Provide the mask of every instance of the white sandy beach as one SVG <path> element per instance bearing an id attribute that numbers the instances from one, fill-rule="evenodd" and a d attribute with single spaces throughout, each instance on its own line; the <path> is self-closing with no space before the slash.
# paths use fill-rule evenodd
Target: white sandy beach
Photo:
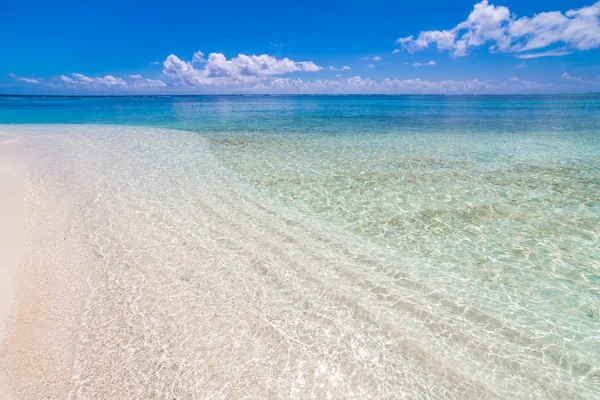
<path id="1" fill-rule="evenodd" d="M 2 223 L 2 319 L 14 303 L 12 321 L 0 351 L 0 370 L 7 372 L 10 390 L 17 399 L 62 398 L 82 399 L 211 398 L 474 398 L 498 398 L 536 393 L 561 398 L 577 398 L 578 382 L 557 370 L 551 358 L 547 365 L 539 362 L 541 352 L 560 360 L 561 350 L 546 348 L 546 343 L 517 330 L 476 304 L 467 307 L 426 280 L 430 277 L 411 274 L 410 260 L 312 217 L 284 207 L 239 182 L 212 157 L 203 138 L 195 134 L 157 129 L 124 127 L 39 125 L 35 126 L 0 126 L 0 133 L 22 137 L 18 142 L 0 144 L 0 207 Z M 584 354 L 576 362 L 581 371 L 593 371 Z M 506 354 L 516 356 L 507 364 Z"/>
<path id="2" fill-rule="evenodd" d="M 429 352 L 395 333 L 377 330 L 393 322 L 369 305 L 372 294 L 368 284 L 348 267 L 357 263 L 376 274 L 377 259 L 368 255 L 368 246 L 349 242 L 342 232 L 324 231 L 319 224 L 307 224 L 304 218 L 253 197 L 227 175 L 210 156 L 201 137 L 158 130 L 110 127 L 24 126 L 1 129 L 24 138 L 5 155 L 28 161 L 25 248 L 27 253 L 17 273 L 14 319 L 2 346 L 1 366 L 9 375 L 10 388 L 18 399 L 59 398 L 263 398 L 348 397 L 363 398 L 374 391 L 380 393 L 419 392 L 425 378 L 430 391 L 462 393 L 471 397 L 494 396 L 485 383 L 467 378 L 464 371 L 430 358 Z M 5 162 L 5 188 L 17 187 L 3 211 L 11 217 L 11 256 L 3 273 L 10 276 L 23 256 L 20 231 L 23 227 L 23 170 Z M 12 296 L 5 295 L 6 309 Z M 422 362 L 403 362 L 408 357 Z"/>
<path id="3" fill-rule="evenodd" d="M 3 338 L 9 311 L 13 303 L 14 289 L 14 274 L 18 265 L 22 261 L 24 253 L 23 236 L 25 225 L 25 215 L 24 198 L 25 194 L 24 173 L 24 167 L 15 161 L 3 159 L 0 163 L 0 219 L 1 223 L 0 236 L 0 252 L 2 256 L 0 260 L 0 310 Z M 8 147 L 12 144 L 7 140 L 4 142 L 0 142 L 0 146 Z"/>
<path id="4" fill-rule="evenodd" d="M 11 149 L 17 145 L 17 139 L 9 135 L 0 135 L 0 262 L 0 342 L 4 340 L 11 309 L 14 303 L 15 285 L 15 273 L 19 264 L 23 261 L 24 255 L 23 237 L 25 226 L 25 166 L 15 158 L 10 158 Z M 0 370 L 0 399 L 8 398 L 7 384 L 5 372 Z"/>

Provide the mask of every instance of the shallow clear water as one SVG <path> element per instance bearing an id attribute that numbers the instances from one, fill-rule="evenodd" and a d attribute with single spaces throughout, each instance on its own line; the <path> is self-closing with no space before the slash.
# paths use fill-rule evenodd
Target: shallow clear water
<path id="1" fill-rule="evenodd" d="M 0 123 L 86 123 L 100 126 L 44 128 L 43 140 L 33 138 L 36 127 L 24 126 L 20 135 L 36 162 L 34 177 L 76 204 L 77 236 L 104 258 L 101 277 L 96 277 L 98 297 L 85 312 L 91 336 L 94 329 L 124 341 L 114 348 L 131 347 L 139 367 L 130 372 L 135 383 L 156 371 L 156 358 L 193 375 L 165 373 L 164 394 L 169 377 L 180 380 L 179 396 L 210 395 L 230 397 L 410 397 L 596 398 L 600 389 L 600 96 L 371 97 L 228 97 L 124 98 L 0 98 Z M 118 385 L 118 377 L 106 387 L 95 386 L 108 358 L 97 357 L 104 346 L 89 336 L 81 350 L 80 372 L 71 381 L 82 398 Z M 107 323 L 110 312 L 126 316 L 124 325 Z M 104 124 L 135 125 L 147 128 L 107 128 Z M 110 368 L 126 368 L 126 361 L 113 363 Z M 157 306 L 161 299 L 170 299 L 168 308 Z M 139 337 L 147 338 L 142 358 Z M 157 128 L 183 129 L 195 134 Z"/>

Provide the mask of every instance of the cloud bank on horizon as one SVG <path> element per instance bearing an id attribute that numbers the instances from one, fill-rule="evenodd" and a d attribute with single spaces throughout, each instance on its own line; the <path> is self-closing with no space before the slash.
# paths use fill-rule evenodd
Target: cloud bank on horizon
<path id="1" fill-rule="evenodd" d="M 405 79 L 385 78 L 373 79 L 347 75 L 352 69 L 361 68 L 369 75 L 376 73 L 381 65 L 394 63 L 393 58 L 404 53 L 409 56 L 433 46 L 451 60 L 466 57 L 480 47 L 492 54 L 503 54 L 522 59 L 563 56 L 600 47 L 600 1 L 588 6 L 563 12 L 553 11 L 518 17 L 506 7 L 490 4 L 488 0 L 483 0 L 474 6 L 467 18 L 450 29 L 422 31 L 416 35 L 402 37 L 396 41 L 402 48 L 392 50 L 393 56 L 384 60 L 380 55 L 360 57 L 361 64 L 350 67 L 351 61 L 324 67 L 313 61 L 295 61 L 287 57 L 279 57 L 267 54 L 249 55 L 240 53 L 229 59 L 222 53 L 212 52 L 207 56 L 201 51 L 194 52 L 189 62 L 172 53 L 163 61 L 160 74 L 149 78 L 135 72 L 119 77 L 114 75 L 90 76 L 75 72 L 47 78 L 27 77 L 9 73 L 9 78 L 22 84 L 42 86 L 59 91 L 118 93 L 270 93 L 313 93 L 317 94 L 372 93 L 436 93 L 459 94 L 541 92 L 559 91 L 567 85 L 584 91 L 586 85 L 600 88 L 600 76 L 590 79 L 575 76 L 572 71 L 558 73 L 553 82 L 537 82 L 513 76 L 509 79 L 423 79 L 419 77 Z M 440 70 L 442 64 L 434 60 L 424 61 L 403 61 L 403 65 L 413 66 L 412 73 Z M 333 71 L 338 72 L 335 80 L 322 76 Z M 516 68 L 522 69 L 526 64 L 522 61 Z M 317 76 L 310 80 L 298 76 Z M 149 64 L 162 64 L 154 61 Z"/>
<path id="2" fill-rule="evenodd" d="M 211 81 L 207 85 L 202 81 L 207 94 L 230 93 L 234 88 L 233 93 L 264 94 L 378 94 L 465 94 L 521 93 L 524 89 L 531 91 L 551 91 L 559 86 L 554 83 L 546 83 L 524 80 L 514 77 L 506 81 L 473 79 L 467 80 L 452 80 L 398 79 L 386 78 L 382 80 L 365 79 L 358 75 L 344 79 L 326 79 L 308 80 L 277 77 L 266 79 L 253 78 L 253 85 L 245 85 L 246 81 L 240 81 L 236 87 L 231 82 Z M 130 90 L 176 88 L 197 88 L 199 83 L 193 80 L 191 85 L 185 79 L 196 79 L 192 73 L 192 78 L 185 77 L 171 85 L 159 80 L 144 78 L 140 74 L 130 75 L 125 79 L 111 76 L 91 77 L 72 72 L 71 76 L 62 75 L 58 78 L 46 82 L 20 77 L 15 78 L 29 83 L 44 84 L 53 88 L 90 89 L 102 91 L 116 88 L 126 91 Z M 591 83 L 578 77 L 563 73 L 561 80 L 570 83 Z M 424 66 L 432 64 L 424 62 Z"/>

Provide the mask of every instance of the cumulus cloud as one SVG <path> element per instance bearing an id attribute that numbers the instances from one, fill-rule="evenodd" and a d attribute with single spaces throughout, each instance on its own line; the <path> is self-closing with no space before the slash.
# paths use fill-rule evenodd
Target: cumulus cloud
<path id="1" fill-rule="evenodd" d="M 381 61 L 382 59 L 382 57 L 380 56 L 374 56 L 373 59 L 375 61 Z"/>
<path id="2" fill-rule="evenodd" d="M 435 66 L 436 64 L 436 62 L 432 60 L 429 60 L 431 61 L 425 63 L 421 63 L 417 62 L 418 63 L 413 63 L 413 67 L 417 67 L 416 68 L 424 66 Z"/>
<path id="3" fill-rule="evenodd" d="M 342 71 L 346 71 L 351 70 L 351 67 L 344 65 L 341 69 Z"/>
<path id="4" fill-rule="evenodd" d="M 369 63 L 368 68 L 375 68 L 375 64 L 370 64 Z"/>
<path id="5" fill-rule="evenodd" d="M 207 61 L 204 58 L 204 54 L 202 51 L 198 51 L 193 54 L 192 63 L 203 63 Z"/>
<path id="6" fill-rule="evenodd" d="M 39 84 L 42 82 L 38 79 L 31 78 L 19 76 L 13 73 L 9 73 L 8 76 L 18 81 L 20 81 L 32 84 Z"/>
<path id="7" fill-rule="evenodd" d="M 173 54 L 169 55 L 163 64 L 163 74 L 188 86 L 217 85 L 248 82 L 266 78 L 272 76 L 281 75 L 294 72 L 316 72 L 324 69 L 310 61 L 295 62 L 287 58 L 279 59 L 265 54 L 261 55 L 247 55 L 241 54 L 229 60 L 221 53 L 211 53 L 204 62 L 204 67 L 200 69 L 195 68 L 192 62 L 183 61 Z"/>
<path id="8" fill-rule="evenodd" d="M 506 7 L 489 4 L 488 0 L 483 0 L 474 6 L 473 10 L 465 21 L 448 30 L 421 31 L 418 35 L 400 38 L 396 41 L 410 52 L 415 52 L 434 45 L 440 50 L 450 52 L 454 57 L 466 56 L 471 49 L 488 45 L 490 52 L 519 53 L 518 58 L 529 58 L 566 55 L 578 50 L 587 50 L 600 47 L 600 1 L 590 6 L 571 10 L 564 13 L 557 11 L 543 12 L 530 17 L 525 16 L 519 18 Z M 563 47 L 559 50 L 547 48 L 558 45 Z M 524 54 L 528 52 L 537 50 L 536 53 Z"/>
<path id="9" fill-rule="evenodd" d="M 142 79 L 142 76 L 139 74 L 132 74 L 128 76 L 129 78 L 134 79 Z"/>
<path id="10" fill-rule="evenodd" d="M 306 72 L 317 72 L 323 69 L 323 68 L 317 65 L 312 62 L 300 62 L 296 64 L 300 66 L 300 70 Z M 294 71 L 289 71 L 292 72 Z"/>

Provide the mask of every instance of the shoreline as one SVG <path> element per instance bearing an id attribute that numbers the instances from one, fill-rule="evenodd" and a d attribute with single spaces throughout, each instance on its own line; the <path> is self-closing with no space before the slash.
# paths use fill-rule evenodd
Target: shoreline
<path id="1" fill-rule="evenodd" d="M 16 288 L 16 275 L 18 267 L 24 261 L 25 255 L 24 237 L 26 225 L 25 196 L 25 166 L 17 160 L 6 160 L 3 154 L 3 159 L 0 163 L 0 220 L 2 224 L 0 231 L 0 252 L 3 256 L 0 260 L 0 343 L 4 343 L 9 325 L 12 310 L 15 302 Z M 9 398 L 7 377 L 4 371 L 0 371 L 0 397 Z M 8 146 L 13 147 L 19 139 L 12 138 L 4 139 L 0 136 L 0 146 L 4 147 Z M 0 155 L 4 149 L 0 147 Z"/>
<path id="2" fill-rule="evenodd" d="M 547 348 L 548 339 L 533 337 L 530 331 L 502 318 L 461 293 L 443 289 L 427 271 L 429 265 L 395 252 L 309 213 L 304 214 L 239 182 L 215 157 L 204 137 L 190 132 L 144 127 L 80 125 L 0 125 L 0 189 L 12 194 L 0 198 L 2 217 L 13 221 L 1 232 L 13 243 L 10 257 L 3 257 L 4 284 L 13 285 L 3 304 L 12 309 L 10 329 L 0 348 L 0 365 L 9 379 L 0 376 L 0 398 L 5 398 L 6 382 L 18 399 L 76 398 L 221 397 L 233 398 L 322 397 L 389 397 L 400 393 L 419 399 L 424 392 L 438 397 L 479 398 L 505 397 L 506 393 L 543 393 L 553 397 L 575 397 L 593 385 L 593 377 L 584 382 L 553 362 L 570 356 L 580 372 L 594 371 L 589 356 L 576 350 Z M 523 348 L 550 354 L 547 363 L 523 353 Z M 556 375 L 556 382 L 539 382 L 539 376 Z M 504 350 L 500 354 L 487 350 L 491 344 Z M 504 353 L 512 356 L 510 365 L 505 363 Z"/>
<path id="3" fill-rule="evenodd" d="M 7 388 L 19 399 L 86 397 L 146 398 L 169 392 L 172 397 L 211 397 L 279 397 L 292 390 L 300 397 L 335 395 L 353 392 L 371 393 L 386 376 L 369 373 L 355 357 L 351 341 L 338 342 L 332 338 L 365 335 L 364 324 L 377 331 L 372 318 L 376 312 L 367 292 L 358 289 L 354 271 L 345 271 L 355 257 L 346 251 L 348 238 L 333 231 L 323 231 L 321 224 L 299 223 L 296 214 L 259 200 L 232 179 L 211 155 L 203 138 L 196 135 L 158 129 L 106 126 L 62 126 L 34 125 L 8 127 L 3 133 L 23 138 L 4 152 L 31 170 L 26 197 L 27 225 L 23 234 L 26 257 L 16 274 L 11 327 L 2 345 L 1 360 L 7 376 Z M 493 389 L 450 364 L 440 362 L 437 355 L 406 338 L 402 340 L 387 322 L 383 331 L 360 346 L 378 354 L 377 341 L 385 336 L 396 337 L 385 367 L 380 367 L 378 357 L 372 367 L 390 368 L 408 357 L 412 361 L 396 373 L 403 377 L 403 391 L 419 393 L 417 379 L 424 379 L 431 392 L 461 392 L 471 397 L 494 396 Z M 313 345 L 333 349 L 322 357 L 309 350 Z M 358 315 L 344 313 L 348 306 L 366 310 Z M 276 365 L 278 386 L 265 362 Z M 317 372 L 326 362 L 332 373 Z M 179 197 L 164 188 L 179 188 Z M 334 270 L 328 268 L 331 257 L 336 260 Z M 289 388 L 300 378 L 302 385 Z M 333 298 L 328 295 L 336 290 L 341 292 Z M 329 321 L 343 319 L 334 325 Z"/>

